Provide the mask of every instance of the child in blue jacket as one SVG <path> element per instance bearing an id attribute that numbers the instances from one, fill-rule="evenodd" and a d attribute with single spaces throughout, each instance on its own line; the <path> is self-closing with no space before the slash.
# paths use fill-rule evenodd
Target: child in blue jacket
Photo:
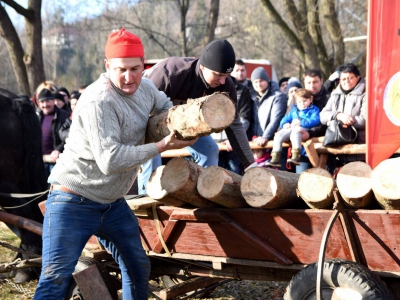
<path id="1" fill-rule="evenodd" d="M 289 138 L 292 145 L 292 157 L 286 162 L 298 165 L 300 162 L 302 142 L 302 135 L 301 131 L 308 130 L 313 127 L 320 125 L 319 108 L 313 104 L 313 97 L 310 91 L 302 88 L 297 90 L 294 96 L 296 105 L 290 110 L 290 112 L 283 117 L 280 123 L 280 130 L 275 134 L 274 139 L 273 147 L 271 155 L 272 159 L 266 166 L 281 167 L 280 161 L 282 149 L 282 143 Z"/>

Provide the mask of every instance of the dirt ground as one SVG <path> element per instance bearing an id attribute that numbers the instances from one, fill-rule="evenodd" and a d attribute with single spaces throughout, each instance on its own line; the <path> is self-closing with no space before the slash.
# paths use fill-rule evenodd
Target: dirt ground
<path id="1" fill-rule="evenodd" d="M 189 298 L 195 300 L 203 299 L 216 300 L 276 300 L 283 299 L 283 294 L 288 283 L 284 282 L 274 282 L 254 281 L 245 280 L 241 281 L 232 281 L 218 287 L 205 298 Z M 26 284 L 18 285 L 14 284 L 8 273 L 0 273 L 0 300 L 27 300 L 32 298 L 37 285 L 37 281 L 33 281 Z M 4 223 L 0 222 L 0 240 L 11 244 L 17 247 L 21 241 L 6 227 Z M 16 252 L 12 251 L 0 246 L 0 263 L 12 262 Z M 154 282 L 150 282 L 154 291 L 161 289 L 163 286 L 156 286 Z M 150 296 L 149 299 L 157 299 Z M 121 295 L 119 299 L 123 299 Z"/>

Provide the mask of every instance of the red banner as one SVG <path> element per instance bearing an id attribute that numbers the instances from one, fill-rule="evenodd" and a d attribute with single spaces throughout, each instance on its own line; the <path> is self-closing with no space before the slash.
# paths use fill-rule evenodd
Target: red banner
<path id="1" fill-rule="evenodd" d="M 367 75 L 366 73 L 367 89 L 366 88 L 368 102 L 367 115 L 366 137 L 367 151 L 366 155 L 367 163 L 373 168 L 382 161 L 390 157 L 400 146 L 400 1 L 396 0 L 369 0 L 368 15 Z"/>

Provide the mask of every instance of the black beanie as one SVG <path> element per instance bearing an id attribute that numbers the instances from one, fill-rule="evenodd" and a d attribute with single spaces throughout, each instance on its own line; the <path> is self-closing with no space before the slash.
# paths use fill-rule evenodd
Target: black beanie
<path id="1" fill-rule="evenodd" d="M 289 77 L 282 77 L 279 81 L 279 88 L 281 86 L 283 82 L 289 82 L 287 81 L 291 78 Z"/>
<path id="2" fill-rule="evenodd" d="M 49 100 L 54 100 L 54 96 L 48 89 L 44 88 L 44 90 L 43 88 L 39 94 L 38 99 L 39 103 L 40 101 Z"/>
<path id="3" fill-rule="evenodd" d="M 235 64 L 235 53 L 233 48 L 231 44 L 226 40 L 221 40 L 217 39 L 208 44 L 203 50 L 200 59 L 200 64 L 205 67 L 213 71 L 221 73 L 231 73 Z"/>
<path id="4" fill-rule="evenodd" d="M 56 92 L 54 95 L 54 99 L 60 100 L 64 102 L 65 104 L 65 100 L 64 95 L 60 94 L 62 93 Z"/>
<path id="5" fill-rule="evenodd" d="M 70 98 L 70 94 L 68 90 L 64 87 L 59 87 L 61 88 L 58 88 L 56 92 L 61 92 L 59 91 L 66 93 L 68 97 L 69 98 Z"/>

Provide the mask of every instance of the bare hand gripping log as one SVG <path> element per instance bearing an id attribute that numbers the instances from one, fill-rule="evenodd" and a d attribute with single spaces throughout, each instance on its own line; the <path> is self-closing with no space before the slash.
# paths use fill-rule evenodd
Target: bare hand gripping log
<path id="1" fill-rule="evenodd" d="M 145 143 L 157 142 L 166 136 L 170 134 L 171 131 L 176 130 L 178 139 L 190 140 L 195 138 L 208 135 L 214 132 L 219 132 L 230 126 L 233 122 L 235 118 L 236 108 L 235 103 L 228 97 L 226 93 L 214 93 L 214 94 L 199 98 L 193 99 L 188 99 L 187 104 L 175 106 L 167 111 L 155 116 L 151 117 L 148 122 L 145 140 Z"/>

